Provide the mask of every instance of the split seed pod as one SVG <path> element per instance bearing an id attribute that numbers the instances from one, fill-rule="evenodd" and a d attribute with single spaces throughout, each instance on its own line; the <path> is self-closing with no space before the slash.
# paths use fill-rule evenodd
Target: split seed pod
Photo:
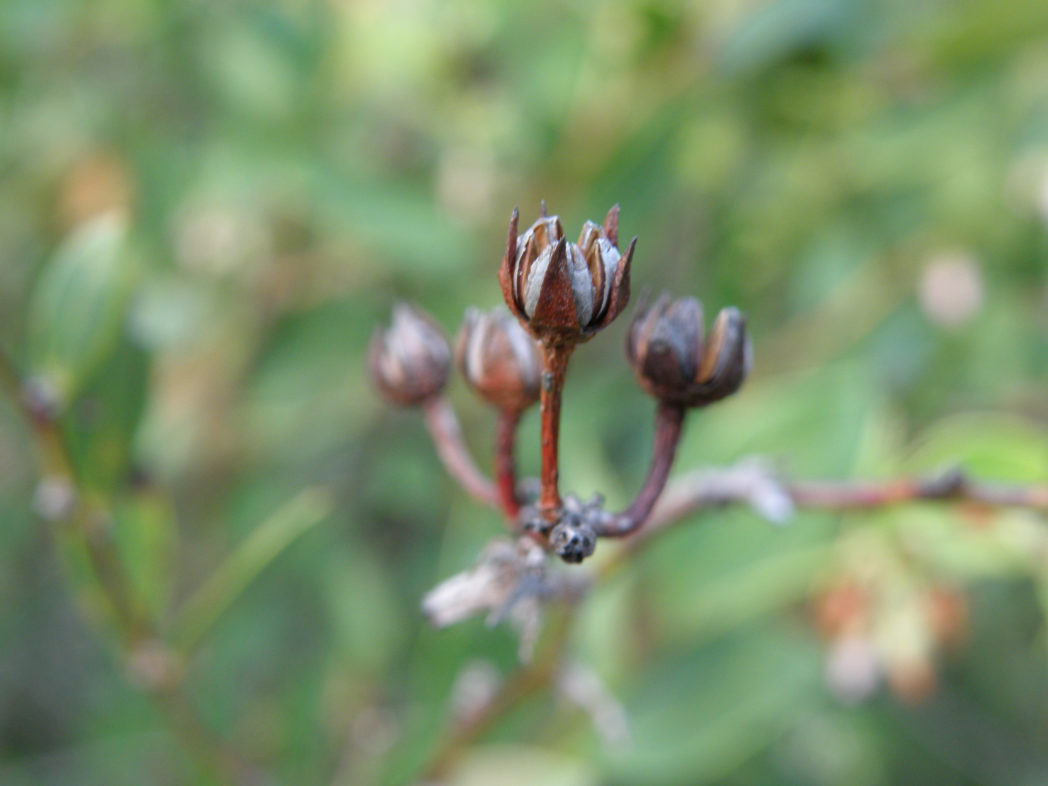
<path id="1" fill-rule="evenodd" d="M 649 307 L 642 307 L 631 324 L 626 341 L 627 357 L 642 387 L 652 396 L 667 403 L 684 407 L 701 407 L 727 397 L 739 389 L 752 366 L 752 348 L 746 333 L 745 317 L 738 309 L 731 307 L 720 310 L 708 338 L 704 336 L 702 305 L 694 298 L 671 299 L 665 293 Z"/>
<path id="2" fill-rule="evenodd" d="M 570 344 L 586 340 L 609 324 L 625 307 L 629 298 L 630 269 L 636 238 L 632 240 L 624 256 L 618 250 L 618 206 L 611 208 L 602 226 L 586 221 L 577 243 L 567 242 L 559 217 L 545 215 L 544 205 L 542 215 L 522 236 L 517 236 L 519 212 L 515 209 L 510 219 L 506 251 L 498 274 L 507 306 L 533 336 L 548 344 Z"/>

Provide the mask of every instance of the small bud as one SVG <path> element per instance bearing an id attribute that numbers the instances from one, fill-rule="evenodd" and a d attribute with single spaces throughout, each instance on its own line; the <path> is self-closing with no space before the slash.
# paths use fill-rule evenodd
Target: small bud
<path id="1" fill-rule="evenodd" d="M 372 379 L 381 393 L 392 402 L 404 406 L 418 405 L 440 393 L 446 383 L 449 371 L 451 355 L 448 343 L 439 327 L 419 309 L 405 303 L 399 303 L 394 306 L 391 328 L 378 329 L 373 336 L 369 348 L 369 366 Z"/>
<path id="2" fill-rule="evenodd" d="M 594 529 L 588 522 L 581 522 L 565 517 L 561 522 L 554 526 L 549 535 L 549 544 L 552 550 L 565 562 L 575 564 L 580 563 L 594 553 L 597 537 Z"/>
<path id="3" fill-rule="evenodd" d="M 671 301 L 668 295 L 662 295 L 652 306 L 642 308 L 633 321 L 627 335 L 627 356 L 643 388 L 651 395 L 670 404 L 686 407 L 700 407 L 715 402 L 736 392 L 749 372 L 752 362 L 752 348 L 746 333 L 745 318 L 737 308 L 729 307 L 720 311 L 708 339 L 704 339 L 702 306 L 695 298 L 684 298 Z"/>
<path id="4" fill-rule="evenodd" d="M 506 251 L 499 274 L 505 300 L 511 311 L 536 338 L 555 343 L 569 343 L 585 340 L 610 323 L 627 304 L 629 296 L 629 272 L 636 241 L 635 237 L 623 256 L 618 249 L 618 207 L 614 206 L 602 226 L 586 221 L 577 243 L 567 242 L 559 217 L 542 215 L 522 236 L 517 236 L 518 213 L 515 209 L 510 219 Z"/>
<path id="5" fill-rule="evenodd" d="M 46 476 L 38 483 L 33 496 L 33 506 L 39 516 L 44 520 L 53 522 L 62 520 L 71 514 L 77 502 L 77 491 L 67 478 L 58 476 Z"/>
<path id="6" fill-rule="evenodd" d="M 502 410 L 522 411 L 538 401 L 541 366 L 541 362 L 535 342 L 512 316 L 503 307 L 485 313 L 471 308 L 466 313 L 456 341 L 455 355 L 457 364 L 468 383 L 482 398 Z"/>

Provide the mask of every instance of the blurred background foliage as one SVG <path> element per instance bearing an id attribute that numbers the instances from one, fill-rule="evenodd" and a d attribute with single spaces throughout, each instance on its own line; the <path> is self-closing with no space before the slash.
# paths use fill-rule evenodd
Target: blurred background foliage
<path id="1" fill-rule="evenodd" d="M 441 735 L 456 674 L 479 658 L 506 675 L 516 666 L 513 633 L 475 621 L 440 632 L 422 624 L 418 600 L 436 581 L 466 567 L 502 524 L 455 489 L 434 457 L 416 414 L 391 411 L 372 394 L 362 369 L 366 339 L 397 297 L 415 300 L 453 333 L 465 306 L 499 303 L 495 272 L 511 207 L 529 223 L 543 197 L 571 228 L 621 202 L 623 235 L 639 235 L 633 287 L 699 295 L 711 310 L 732 302 L 748 313 L 756 347 L 755 375 L 737 398 L 692 417 L 678 463 L 685 468 L 763 454 L 792 477 L 884 477 L 962 463 L 978 477 L 1026 482 L 1047 476 L 1048 4 L 1034 0 L 655 0 L 594 3 L 336 0 L 308 2 L 6 0 L 0 18 L 0 341 L 37 388 L 59 398 L 62 426 L 87 495 L 112 511 L 112 537 L 144 602 L 165 633 L 189 649 L 187 685 L 207 725 L 283 783 L 397 783 L 413 780 Z M 605 746 L 581 712 L 547 693 L 495 726 L 455 777 L 459 783 L 1036 784 L 1048 782 L 1048 523 L 1035 514 L 919 506 L 860 516 L 802 515 L 780 530 L 739 509 L 708 514 L 665 535 L 587 600 L 570 649 L 622 702 L 633 726 L 632 746 Z M 88 574 L 43 516 L 53 495 L 38 482 L 28 430 L 5 402 L 0 426 L 0 783 L 173 784 L 197 779 L 156 708 L 129 680 Z M 626 317 L 578 352 L 566 391 L 562 477 L 565 488 L 625 504 L 644 476 L 652 410 L 621 359 Z M 489 456 L 492 416 L 457 382 L 451 391 L 478 456 Z M 537 472 L 537 420 L 525 418 L 520 463 Z"/>

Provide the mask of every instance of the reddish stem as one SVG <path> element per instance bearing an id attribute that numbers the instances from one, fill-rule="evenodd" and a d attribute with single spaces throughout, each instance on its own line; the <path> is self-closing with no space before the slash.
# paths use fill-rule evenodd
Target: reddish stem
<path id="1" fill-rule="evenodd" d="M 656 410 L 651 462 L 645 482 L 628 508 L 616 516 L 612 523 L 605 527 L 599 534 L 612 537 L 624 537 L 637 531 L 649 517 L 665 486 L 676 455 L 686 412 L 684 408 L 660 401 Z"/>
<path id="2" fill-rule="evenodd" d="M 519 512 L 520 506 L 516 491 L 517 481 L 515 463 L 515 437 L 522 411 L 515 409 L 506 409 L 501 411 L 496 427 L 495 474 L 496 489 L 500 504 L 505 514 L 511 521 L 515 521 Z"/>
<path id="3" fill-rule="evenodd" d="M 1048 487 L 1042 485 L 1018 486 L 999 485 L 971 480 L 956 468 L 938 476 L 923 478 L 899 478 L 885 481 L 825 482 L 799 482 L 787 485 L 787 489 L 797 506 L 803 508 L 834 510 L 859 510 L 917 501 L 962 501 L 994 507 L 1015 507 L 1044 510 L 1048 505 Z"/>
<path id="4" fill-rule="evenodd" d="M 464 442 L 460 425 L 456 414 L 446 399 L 441 396 L 437 396 L 422 404 L 426 423 L 440 458 L 448 472 L 462 487 L 468 493 L 477 500 L 485 504 L 499 505 L 499 497 L 493 484 L 477 467 Z"/>
<path id="5" fill-rule="evenodd" d="M 543 346 L 543 369 L 540 393 L 541 431 L 541 486 L 539 509 L 547 522 L 556 523 L 562 504 L 558 486 L 559 474 L 558 465 L 559 431 L 562 391 L 567 368 L 573 349 L 572 345 Z"/>

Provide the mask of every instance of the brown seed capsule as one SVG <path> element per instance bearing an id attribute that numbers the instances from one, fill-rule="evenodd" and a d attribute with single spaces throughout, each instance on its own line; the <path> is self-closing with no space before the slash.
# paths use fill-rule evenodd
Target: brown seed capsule
<path id="1" fill-rule="evenodd" d="M 499 308 L 485 313 L 471 307 L 466 313 L 456 341 L 455 354 L 457 364 L 468 383 L 482 398 L 502 410 L 522 411 L 538 401 L 541 363 L 536 342 L 505 309 Z"/>
<path id="2" fill-rule="evenodd" d="M 514 210 L 510 220 L 506 250 L 499 274 L 505 300 L 511 311 L 536 338 L 549 343 L 573 343 L 585 340 L 607 325 L 622 311 L 629 299 L 629 274 L 636 238 L 632 240 L 624 256 L 618 250 L 618 205 L 609 211 L 603 226 L 586 221 L 577 243 L 567 242 L 559 217 L 542 215 L 523 235 L 517 237 L 518 211 Z"/>
<path id="3" fill-rule="evenodd" d="M 752 362 L 752 348 L 746 334 L 745 316 L 735 307 L 724 308 L 718 315 L 708 339 L 704 339 L 702 306 L 695 298 L 683 298 L 673 301 L 665 294 L 649 307 L 642 307 L 630 326 L 627 336 L 627 357 L 643 388 L 651 395 L 667 403 L 685 407 L 701 407 L 736 393 L 749 372 Z"/>
<path id="4" fill-rule="evenodd" d="M 447 382 L 451 357 L 449 345 L 441 329 L 422 310 L 405 303 L 398 303 L 393 307 L 392 324 L 388 329 L 377 329 L 369 344 L 369 368 L 373 382 L 382 394 L 393 403 L 405 406 L 417 406 L 440 393 Z"/>

